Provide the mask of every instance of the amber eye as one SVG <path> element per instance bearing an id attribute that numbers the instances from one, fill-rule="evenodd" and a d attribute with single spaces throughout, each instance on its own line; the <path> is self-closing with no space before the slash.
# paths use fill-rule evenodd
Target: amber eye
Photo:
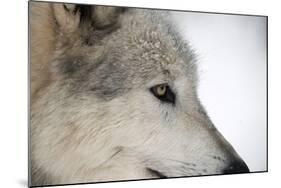
<path id="1" fill-rule="evenodd" d="M 175 104 L 175 95 L 170 88 L 168 84 L 161 84 L 154 86 L 150 88 L 150 90 L 156 98 L 157 98 L 161 101 L 169 103 Z"/>
<path id="2" fill-rule="evenodd" d="M 158 85 L 160 86 L 156 86 L 156 94 L 159 96 L 164 96 L 166 92 L 167 88 L 167 86 L 165 85 Z"/>

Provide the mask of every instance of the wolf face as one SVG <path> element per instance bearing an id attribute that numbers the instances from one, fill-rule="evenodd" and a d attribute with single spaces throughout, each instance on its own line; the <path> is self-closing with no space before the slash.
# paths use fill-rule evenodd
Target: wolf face
<path id="1" fill-rule="evenodd" d="M 207 115 L 197 96 L 196 87 L 197 83 L 196 58 L 188 43 L 184 41 L 171 21 L 167 11 L 109 7 L 67 4 L 50 4 L 31 2 L 31 56 L 32 91 L 31 128 L 31 161 L 32 185 L 91 182 L 188 176 L 230 173 L 240 173 L 249 172 L 248 167 L 231 146 L 216 129 Z M 47 60 L 40 58 L 40 39 L 32 38 L 32 33 L 40 32 L 36 25 L 42 27 L 43 23 L 34 18 L 43 10 L 46 15 L 45 20 L 50 29 L 49 44 L 42 44 L 41 47 L 47 46 L 50 52 Z M 43 71 L 37 68 L 41 61 L 45 63 Z"/>

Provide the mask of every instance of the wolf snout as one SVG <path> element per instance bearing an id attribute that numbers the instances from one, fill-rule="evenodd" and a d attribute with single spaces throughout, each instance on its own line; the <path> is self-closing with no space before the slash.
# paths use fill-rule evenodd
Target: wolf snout
<path id="1" fill-rule="evenodd" d="M 244 161 L 242 160 L 238 160 L 236 161 L 235 161 L 231 163 L 230 164 L 227 168 L 224 169 L 223 173 L 226 174 L 233 174 L 242 173 L 246 173 L 250 172 L 248 167 Z"/>

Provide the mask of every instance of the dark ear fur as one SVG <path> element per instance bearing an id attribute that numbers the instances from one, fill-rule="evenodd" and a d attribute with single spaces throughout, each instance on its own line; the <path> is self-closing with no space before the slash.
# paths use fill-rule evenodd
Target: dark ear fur
<path id="1" fill-rule="evenodd" d="M 98 29 L 102 29 L 113 25 L 117 23 L 118 22 L 118 18 L 121 13 L 125 11 L 125 8 L 117 7 L 98 6 L 94 6 L 92 9 L 92 19 L 94 23 L 94 27 Z"/>
<path id="2" fill-rule="evenodd" d="M 53 10 L 56 22 L 57 22 L 58 28 L 63 34 L 67 34 L 76 32 L 80 30 L 82 35 L 85 35 L 85 31 L 89 30 L 93 31 L 94 30 L 106 30 L 110 27 L 115 26 L 118 22 L 118 18 L 120 13 L 124 12 L 124 8 L 93 5 L 83 5 L 55 3 L 53 6 Z"/>

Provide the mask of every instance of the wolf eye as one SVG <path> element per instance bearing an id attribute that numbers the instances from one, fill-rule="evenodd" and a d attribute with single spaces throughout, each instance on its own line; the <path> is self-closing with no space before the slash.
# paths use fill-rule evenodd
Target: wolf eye
<path id="1" fill-rule="evenodd" d="M 175 95 L 170 88 L 168 84 L 160 84 L 155 86 L 154 86 L 150 88 L 150 90 L 153 94 L 155 97 L 164 102 L 175 104 Z"/>

